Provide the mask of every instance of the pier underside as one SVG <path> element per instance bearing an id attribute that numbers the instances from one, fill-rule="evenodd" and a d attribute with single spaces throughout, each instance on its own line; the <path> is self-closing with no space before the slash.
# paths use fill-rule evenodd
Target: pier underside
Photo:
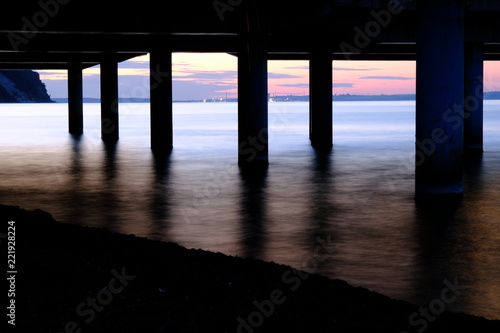
<path id="1" fill-rule="evenodd" d="M 483 61 L 500 59 L 500 4 L 495 1 L 463 1 L 441 0 L 431 2 L 401 1 L 338 0 L 310 2 L 306 5 L 292 5 L 287 1 L 224 1 L 172 2 L 165 8 L 150 0 L 132 6 L 112 1 L 105 6 L 95 0 L 36 0 L 8 3 L 0 13 L 0 69 L 68 69 L 69 133 L 80 136 L 84 130 L 83 117 L 82 70 L 98 64 L 101 68 L 102 139 L 107 142 L 119 140 L 118 63 L 149 52 L 151 61 L 151 148 L 156 152 L 169 153 L 173 147 L 172 100 L 172 52 L 225 52 L 238 56 L 238 163 L 242 168 L 251 169 L 268 165 L 267 76 L 267 60 L 301 59 L 310 61 L 310 142 L 317 150 L 330 150 L 333 144 L 332 75 L 332 60 L 415 60 L 417 64 L 416 151 L 416 197 L 462 196 L 462 168 L 465 153 L 482 151 L 483 105 Z"/>

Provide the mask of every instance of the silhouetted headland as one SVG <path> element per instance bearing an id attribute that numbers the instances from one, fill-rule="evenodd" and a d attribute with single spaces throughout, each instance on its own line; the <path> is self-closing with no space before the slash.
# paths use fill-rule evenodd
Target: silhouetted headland
<path id="1" fill-rule="evenodd" d="M 29 70 L 0 70 L 0 103 L 51 103 L 52 101 L 48 93 L 45 84 L 40 79 L 40 75 L 36 72 Z"/>
<path id="2" fill-rule="evenodd" d="M 344 282 L 302 272 L 286 266 L 255 260 L 227 256 L 223 254 L 184 248 L 176 244 L 154 241 L 130 235 L 115 234 L 106 230 L 59 223 L 47 213 L 40 211 L 27 211 L 14 207 L 0 205 L 0 214 L 4 226 L 9 219 L 16 221 L 16 252 L 19 291 L 16 298 L 18 316 L 16 325 L 19 332 L 271 332 L 413 332 L 424 326 L 409 323 L 409 318 L 422 308 L 401 301 L 397 301 L 363 288 L 356 288 Z M 443 312 L 432 322 L 426 322 L 426 332 L 500 332 L 500 321 L 491 321 L 469 315 Z"/>

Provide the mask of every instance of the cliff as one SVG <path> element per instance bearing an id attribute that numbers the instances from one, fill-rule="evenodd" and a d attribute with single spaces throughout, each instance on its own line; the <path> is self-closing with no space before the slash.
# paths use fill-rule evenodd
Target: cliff
<path id="1" fill-rule="evenodd" d="M 39 74 L 30 70 L 0 70 L 0 103 L 51 103 L 52 101 L 48 94 L 44 83 L 40 79 Z"/>

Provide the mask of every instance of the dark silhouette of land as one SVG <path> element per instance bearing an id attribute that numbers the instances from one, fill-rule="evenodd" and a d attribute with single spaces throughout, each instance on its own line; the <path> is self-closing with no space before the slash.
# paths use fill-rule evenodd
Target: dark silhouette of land
<path id="1" fill-rule="evenodd" d="M 414 332 L 422 326 L 410 326 L 409 317 L 419 311 L 419 307 L 391 299 L 363 288 L 356 288 L 344 282 L 302 272 L 287 266 L 250 259 L 245 259 L 199 250 L 190 250 L 175 244 L 148 240 L 130 235 L 116 234 L 100 229 L 58 223 L 47 213 L 40 211 L 25 211 L 15 207 L 0 205 L 0 214 L 2 226 L 11 220 L 16 221 L 16 256 L 17 262 L 16 325 L 17 332 L 243 332 Z M 426 332 L 500 332 L 500 321 L 491 321 L 469 315 L 444 312 L 432 322 L 428 322 Z"/>
<path id="2" fill-rule="evenodd" d="M 415 101 L 416 95 L 414 94 L 392 94 L 370 95 L 342 94 L 337 94 L 332 96 L 332 101 Z M 275 102 L 309 102 L 309 95 L 274 95 L 269 98 Z M 179 100 L 174 100 L 174 102 L 180 103 L 187 102 L 205 102 L 209 103 L 228 102 L 238 102 L 238 98 L 209 98 L 207 99 Z M 120 102 L 125 103 L 150 103 L 149 98 L 127 98 L 120 98 Z M 500 100 L 500 91 L 484 92 L 484 100 Z M 100 103 L 100 98 L 84 98 L 84 103 Z M 54 101 L 60 103 L 68 103 L 68 98 L 53 98 Z"/>
<path id="3" fill-rule="evenodd" d="M 41 81 L 38 73 L 30 70 L 0 70 L 0 103 L 51 103 L 52 101 L 47 92 L 45 84 Z"/>

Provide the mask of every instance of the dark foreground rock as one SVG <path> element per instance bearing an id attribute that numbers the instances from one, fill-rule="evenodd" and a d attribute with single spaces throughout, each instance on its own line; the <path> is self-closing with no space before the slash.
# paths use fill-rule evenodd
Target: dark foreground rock
<path id="1" fill-rule="evenodd" d="M 154 241 L 129 235 L 114 234 L 105 230 L 58 223 L 48 214 L 41 211 L 28 212 L 15 207 L 0 206 L 1 234 L 7 231 L 7 221 L 15 220 L 16 234 L 16 331 L 9 324 L 5 332 L 142 332 L 385 332 L 416 332 L 424 329 L 424 321 L 412 327 L 408 319 L 419 308 L 401 301 L 397 301 L 362 288 L 355 288 L 342 281 L 307 274 L 286 266 L 249 259 L 238 258 L 200 250 L 189 250 L 176 244 Z M 445 312 L 434 321 L 425 323 L 425 332 L 500 332 L 500 322 L 472 316 Z M 5 273 L 7 264 L 3 259 L 0 267 Z M 5 239 L 1 239 L 3 250 L 6 254 Z M 4 324 L 9 318 L 2 315 Z"/>

